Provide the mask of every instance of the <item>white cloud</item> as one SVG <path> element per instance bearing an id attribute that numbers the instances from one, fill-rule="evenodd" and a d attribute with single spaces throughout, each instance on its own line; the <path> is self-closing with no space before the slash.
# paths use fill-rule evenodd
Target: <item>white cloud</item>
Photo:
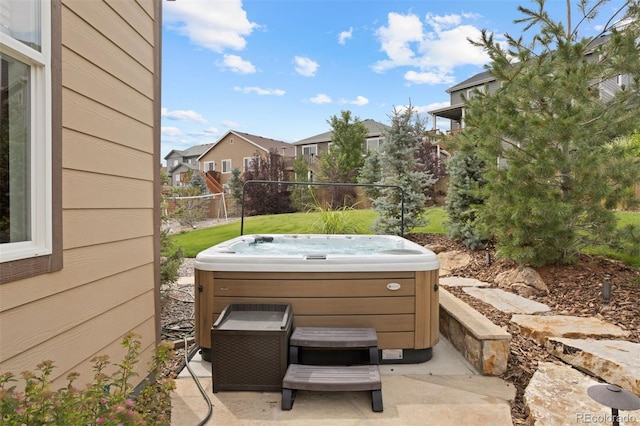
<path id="1" fill-rule="evenodd" d="M 245 37 L 249 36 L 258 24 L 250 22 L 240 0 L 228 0 L 217 2 L 213 6 L 210 0 L 191 0 L 187 1 L 179 1 L 163 2 L 163 19 L 168 29 L 173 30 L 189 38 L 192 43 L 216 52 L 222 52 L 227 49 L 242 50 L 246 45 Z"/>
<path id="2" fill-rule="evenodd" d="M 210 127 L 206 129 L 205 128 L 204 133 L 209 134 L 214 134 L 212 135 L 218 134 L 220 133 L 218 129 L 214 127 Z"/>
<path id="3" fill-rule="evenodd" d="M 481 37 L 481 30 L 465 21 L 477 19 L 478 15 L 472 14 L 426 15 L 423 22 L 419 16 L 411 13 L 404 15 L 392 12 L 388 14 L 388 23 L 376 31 L 381 50 L 388 56 L 372 65 L 373 70 L 380 73 L 398 67 L 413 68 L 405 73 L 405 80 L 411 84 L 448 84 L 454 81 L 453 72 L 456 67 L 466 65 L 483 65 L 489 62 L 489 56 L 480 48 L 472 45 L 468 39 L 477 40 Z M 496 35 L 496 42 L 501 38 Z"/>
<path id="4" fill-rule="evenodd" d="M 454 76 L 449 73 L 448 70 L 440 71 L 417 72 L 412 70 L 405 73 L 404 77 L 408 82 L 416 84 L 432 84 L 453 83 L 455 80 Z"/>
<path id="5" fill-rule="evenodd" d="M 190 110 L 180 110 L 170 111 L 166 108 L 161 108 L 161 116 L 172 120 L 185 121 L 193 121 L 201 123 L 206 123 L 207 121 L 199 114 L 194 111 Z"/>
<path id="6" fill-rule="evenodd" d="M 310 102 L 314 103 L 315 104 L 322 104 L 331 103 L 332 101 L 330 97 L 328 95 L 320 93 L 321 94 L 317 94 L 314 98 L 310 98 Z"/>
<path id="7" fill-rule="evenodd" d="M 450 102 L 448 101 L 444 101 L 446 102 L 439 102 L 431 103 L 423 107 L 427 110 L 425 111 L 428 111 L 434 110 L 445 107 L 450 106 Z"/>
<path id="8" fill-rule="evenodd" d="M 231 120 L 226 120 L 222 121 L 222 123 L 225 127 L 230 129 L 234 129 L 239 127 L 239 123 L 236 122 Z"/>
<path id="9" fill-rule="evenodd" d="M 388 26 L 381 27 L 375 32 L 381 45 L 381 50 L 385 52 L 390 59 L 387 61 L 380 61 L 374 68 L 381 72 L 396 66 L 409 65 L 415 65 L 415 59 L 414 52 L 411 47 L 411 43 L 417 43 L 423 40 L 424 36 L 423 31 L 423 25 L 418 16 L 413 14 L 403 15 L 394 12 L 388 13 Z"/>
<path id="10" fill-rule="evenodd" d="M 342 45 L 344 45 L 348 39 L 352 38 L 353 30 L 353 28 L 349 28 L 349 30 L 340 32 L 338 36 L 338 43 Z"/>
<path id="11" fill-rule="evenodd" d="M 265 89 L 257 87 L 240 87 L 236 86 L 233 91 L 236 91 L 247 94 L 251 93 L 255 93 L 259 95 L 266 95 L 283 96 L 286 92 L 281 89 Z"/>
<path id="12" fill-rule="evenodd" d="M 180 129 L 176 127 L 166 127 L 162 126 L 161 129 L 161 134 L 165 136 L 175 137 L 180 135 L 181 133 Z"/>
<path id="13" fill-rule="evenodd" d="M 250 74 L 256 72 L 256 68 L 251 62 L 243 60 L 240 56 L 236 55 L 232 55 L 226 54 L 218 65 L 222 67 L 227 68 L 233 72 L 240 74 Z"/>
<path id="14" fill-rule="evenodd" d="M 314 61 L 307 57 L 295 56 L 294 60 L 295 66 L 295 71 L 299 74 L 303 76 L 311 77 L 315 75 L 319 66 L 318 63 Z"/>
<path id="15" fill-rule="evenodd" d="M 340 103 L 345 104 L 351 104 L 359 106 L 363 106 L 368 104 L 369 100 L 365 97 L 361 96 L 357 96 L 355 100 L 348 100 L 344 99 L 340 100 Z"/>

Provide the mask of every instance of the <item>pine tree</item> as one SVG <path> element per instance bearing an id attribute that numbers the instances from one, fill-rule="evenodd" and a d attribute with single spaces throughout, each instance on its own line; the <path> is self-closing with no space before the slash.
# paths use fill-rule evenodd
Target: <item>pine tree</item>
<path id="1" fill-rule="evenodd" d="M 381 165 L 382 163 L 380 150 L 373 150 L 366 154 L 363 166 L 360 171 L 358 177 L 358 183 L 370 185 L 371 184 L 381 184 Z M 376 199 L 380 194 L 380 189 L 376 187 L 363 187 L 363 193 L 371 199 Z"/>
<path id="2" fill-rule="evenodd" d="M 607 155 L 606 145 L 616 136 L 629 133 L 640 125 L 638 85 L 640 81 L 640 51 L 636 43 L 640 38 L 640 15 L 637 1 L 627 2 L 627 25 L 609 29 L 608 38 L 578 39 L 577 31 L 551 18 L 545 10 L 543 0 L 537 0 L 537 9 L 518 8 L 525 17 L 517 22 L 526 24 L 525 33 L 533 28 L 539 28 L 529 44 L 506 35 L 508 46 L 506 50 L 486 31 L 476 44 L 484 48 L 492 60 L 488 70 L 502 86 L 494 93 L 477 92 L 466 104 L 465 131 L 477 146 L 478 156 L 488 164 L 484 189 L 485 201 L 480 210 L 479 218 L 486 232 L 496 236 L 498 255 L 513 259 L 523 264 L 539 265 L 574 261 L 583 244 L 610 240 L 615 227 L 614 213 L 606 208 L 619 202 L 619 192 L 615 190 L 617 182 L 638 174 L 638 166 Z M 615 81 L 618 75 L 630 76 L 617 93 L 602 97 L 599 84 Z M 603 2 L 597 2 L 596 8 L 583 11 L 592 18 Z"/>
<path id="3" fill-rule="evenodd" d="M 242 201 L 243 186 L 242 173 L 240 169 L 236 167 L 232 169 L 232 175 L 227 182 L 230 194 L 233 201 L 233 205 L 235 214 L 237 216 L 240 214 Z"/>
<path id="4" fill-rule="evenodd" d="M 449 181 L 446 200 L 446 209 L 449 218 L 448 227 L 448 234 L 450 238 L 461 241 L 467 247 L 473 250 L 484 248 L 486 244 L 481 232 L 477 223 L 477 209 L 484 203 L 484 198 L 481 193 L 482 188 L 486 183 L 484 175 L 485 163 L 475 153 L 473 149 L 467 149 L 473 144 L 466 144 L 449 159 L 447 166 L 449 173 Z"/>
<path id="5" fill-rule="evenodd" d="M 379 197 L 373 200 L 373 205 L 378 214 L 374 227 L 375 231 L 382 234 L 400 234 L 402 222 L 402 193 L 404 193 L 404 227 L 405 231 L 418 226 L 422 226 L 425 222 L 423 216 L 426 201 L 425 188 L 434 183 L 432 175 L 424 170 L 416 155 L 423 141 L 425 132 L 425 123 L 416 115 L 413 105 L 400 109 L 394 108 L 393 114 L 391 118 L 391 127 L 381 148 L 383 155 L 383 160 L 381 164 L 381 185 L 398 186 L 403 190 L 392 187 L 381 188 Z"/>

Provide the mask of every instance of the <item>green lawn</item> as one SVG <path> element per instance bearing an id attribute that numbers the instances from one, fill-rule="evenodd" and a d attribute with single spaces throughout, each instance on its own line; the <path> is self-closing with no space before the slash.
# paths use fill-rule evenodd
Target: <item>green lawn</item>
<path id="1" fill-rule="evenodd" d="M 244 234 L 275 234 L 310 233 L 314 222 L 318 219 L 319 214 L 315 212 L 308 213 L 297 213 L 251 217 L 244 220 Z M 185 257 L 194 257 L 201 251 L 207 248 L 240 235 L 241 223 L 238 221 L 209 228 L 195 230 L 183 233 L 172 235 L 171 239 L 175 244 L 183 247 Z M 411 229 L 404 232 L 423 233 L 445 233 L 447 216 L 443 208 L 437 207 L 428 210 L 425 216 L 428 222 L 427 226 Z M 585 250 L 586 253 L 601 255 L 611 258 L 620 260 L 632 266 L 640 267 L 640 259 L 628 255 L 622 252 L 612 250 L 606 247 L 594 246 Z M 374 233 L 371 229 L 376 217 L 375 210 L 353 210 L 348 213 L 353 215 L 352 219 L 366 225 L 367 233 Z M 616 212 L 619 227 L 629 224 L 640 224 L 640 212 Z"/>

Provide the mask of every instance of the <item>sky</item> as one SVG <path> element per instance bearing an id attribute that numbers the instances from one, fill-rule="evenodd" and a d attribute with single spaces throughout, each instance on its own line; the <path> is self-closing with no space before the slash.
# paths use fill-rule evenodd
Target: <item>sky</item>
<path id="1" fill-rule="evenodd" d="M 161 155 L 163 159 L 172 150 L 183 150 L 196 145 L 214 143 L 231 129 L 286 142 L 293 142 L 332 130 L 327 121 L 344 111 L 361 120 L 370 119 L 389 125 L 394 110 L 411 104 L 422 119 L 427 118 L 429 128 L 450 129 L 448 120 L 434 122 L 428 111 L 449 105 L 447 89 L 482 71 L 489 60 L 485 52 L 468 41 L 479 39 L 483 29 L 494 34 L 496 41 L 504 40 L 504 33 L 529 39 L 532 32 L 522 33 L 524 26 L 513 21 L 524 16 L 517 9 L 518 5 L 534 8 L 534 2 L 526 0 L 246 0 L 177 0 L 163 2 L 162 101 Z M 622 1 L 615 0 L 605 6 L 597 18 L 579 25 L 580 35 L 586 37 L 597 35 Z M 566 0 L 547 0 L 546 7 L 553 18 L 566 21 Z M 578 0 L 571 0 L 573 25 L 579 20 Z"/>

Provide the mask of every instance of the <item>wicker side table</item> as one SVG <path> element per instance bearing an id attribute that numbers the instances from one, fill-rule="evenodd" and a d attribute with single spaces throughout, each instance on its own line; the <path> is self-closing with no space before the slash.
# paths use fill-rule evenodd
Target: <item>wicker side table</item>
<path id="1" fill-rule="evenodd" d="M 221 390 L 278 391 L 282 390 L 282 380 L 286 372 L 289 341 L 292 329 L 293 315 L 291 304 L 230 304 L 225 308 L 211 329 L 211 341 L 213 393 Z"/>

